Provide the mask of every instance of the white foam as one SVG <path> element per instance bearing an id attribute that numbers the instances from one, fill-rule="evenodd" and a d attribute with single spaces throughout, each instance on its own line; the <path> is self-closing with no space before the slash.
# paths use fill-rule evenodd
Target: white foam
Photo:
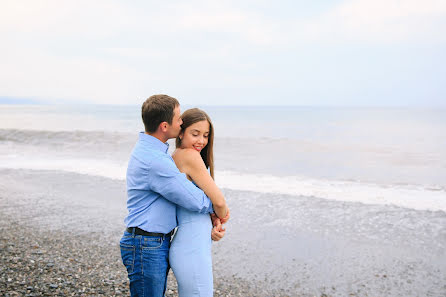
<path id="1" fill-rule="evenodd" d="M 367 204 L 393 205 L 420 210 L 439 210 L 446 211 L 446 190 L 439 188 L 427 188 L 419 186 L 405 185 L 382 185 L 352 181 L 338 181 L 317 179 L 295 176 L 278 177 L 278 176 L 254 174 L 246 174 L 230 171 L 216 171 L 216 180 L 219 187 L 230 189 L 274 194 L 301 195 L 339 201 L 358 202 Z M 0 157 L 0 167 L 6 168 L 44 170 L 54 170 L 98 176 L 125 181 L 125 176 L 127 164 L 109 160 L 83 159 L 57 158 L 51 159 L 43 158 L 25 158 L 17 155 L 9 154 Z"/>
<path id="2" fill-rule="evenodd" d="M 113 179 L 121 180 L 125 180 L 125 177 L 127 164 L 122 163 L 120 164 L 112 162 L 108 160 L 80 159 L 61 158 L 57 159 L 25 159 L 22 157 L 11 155 L 0 157 L 0 167 L 6 168 L 19 169 L 46 170 L 52 170 L 70 172 L 96 176 L 100 176 Z"/>
<path id="3" fill-rule="evenodd" d="M 316 179 L 294 176 L 279 177 L 270 175 L 248 174 L 244 174 L 228 171 L 221 171 L 216 173 L 216 182 L 220 187 L 229 189 L 269 193 L 294 195 L 311 196 L 332 200 L 342 201 L 357 202 L 368 204 L 393 205 L 420 210 L 439 210 L 446 211 L 446 192 L 440 188 L 432 188 L 428 189 L 420 186 L 402 185 L 396 185 L 388 186 L 369 183 L 350 181 L 339 181 Z"/>

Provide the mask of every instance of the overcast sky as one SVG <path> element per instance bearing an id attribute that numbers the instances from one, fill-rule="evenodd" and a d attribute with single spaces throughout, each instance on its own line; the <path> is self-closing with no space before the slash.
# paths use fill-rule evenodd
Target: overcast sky
<path id="1" fill-rule="evenodd" d="M 40 101 L 127 104 L 139 104 L 151 94 L 164 93 L 177 97 L 182 104 L 217 105 L 413 105 L 446 106 L 446 0 L 372 0 L 264 1 L 260 0 L 230 1 L 40 1 L 0 0 L 0 97 L 12 100 L 30 98 Z"/>

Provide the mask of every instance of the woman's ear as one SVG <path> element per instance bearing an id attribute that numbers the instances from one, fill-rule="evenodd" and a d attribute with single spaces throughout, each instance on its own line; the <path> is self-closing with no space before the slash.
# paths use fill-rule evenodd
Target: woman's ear
<path id="1" fill-rule="evenodd" d="M 184 132 L 180 132 L 179 137 L 179 138 L 181 141 L 184 135 Z"/>

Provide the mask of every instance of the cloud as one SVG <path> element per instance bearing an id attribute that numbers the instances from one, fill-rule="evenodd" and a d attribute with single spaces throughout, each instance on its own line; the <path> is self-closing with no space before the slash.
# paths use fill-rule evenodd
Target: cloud
<path id="1" fill-rule="evenodd" d="M 156 1 L 141 2 L 136 5 L 113 1 L 65 1 L 44 0 L 40 1 L 7 1 L 0 12 L 0 33 L 29 33 L 41 36 L 80 36 L 84 38 L 104 38 L 116 35 L 123 32 L 131 35 L 136 34 L 170 35 L 187 34 L 215 33 L 228 34 L 249 42 L 258 43 L 267 43 L 271 32 L 270 27 L 275 25 L 263 15 L 238 9 L 229 2 L 209 1 L 168 2 L 160 6 Z"/>
<path id="2" fill-rule="evenodd" d="M 418 42 L 422 40 L 426 42 L 446 42 L 446 36 L 446 1 L 440 0 L 427 0 L 423 1 L 415 0 L 350 0 L 342 3 L 331 10 L 313 19 L 302 21 L 298 21 L 295 25 L 296 31 L 300 33 L 300 38 L 322 42 L 334 42 L 359 41 L 376 44 L 406 42 Z"/>
<path id="3" fill-rule="evenodd" d="M 63 35 L 67 36 L 78 35 L 96 37 L 108 36 L 121 29 L 123 24 L 132 24 L 132 16 L 127 6 L 120 5 L 119 2 L 99 0 L 95 1 L 87 1 L 83 0 L 75 1 L 61 1 L 51 0 L 29 1 L 18 0 L 20 1 L 4 1 L 0 13 L 0 32 L 5 33 L 34 34 L 40 36 L 51 36 L 55 37 Z M 127 29 L 131 26 L 124 26 L 123 29 Z"/>
<path id="4" fill-rule="evenodd" d="M 57 57 L 35 48 L 31 53 L 24 49 L 15 49 L 6 53 L 4 50 L 0 50 L 1 57 L 7 55 L 8 59 L 2 60 L 2 70 L 0 74 L 0 87 L 3 95 L 25 97 L 29 96 L 42 98 L 49 101 L 61 98 L 72 100 L 78 99 L 93 102 L 101 100 L 112 103 L 124 102 L 136 95 L 138 81 L 134 78 L 147 78 L 147 74 L 143 74 L 118 62 L 106 61 L 84 57 Z"/>
<path id="5" fill-rule="evenodd" d="M 174 26 L 175 30 L 195 32 L 199 32 L 222 33 L 229 34 L 239 39 L 253 44 L 266 45 L 273 41 L 273 35 L 275 26 L 277 26 L 275 21 L 265 17 L 265 15 L 238 9 L 230 3 L 220 2 L 209 2 L 204 5 L 198 5 L 192 6 L 188 3 L 179 9 L 180 13 L 174 21 Z"/>
<path id="6" fill-rule="evenodd" d="M 446 1 L 351 0 L 324 5 L 290 1 L 271 4 L 265 2 L 207 1 L 192 0 L 187 2 L 173 1 L 164 2 L 154 1 L 57 1 L 53 0 L 25 1 L 2 1 L 0 13 L 0 33 L 3 45 L 0 49 L 0 96 L 9 96 L 82 99 L 98 102 L 124 103 L 129 98 L 137 99 L 153 92 L 189 94 L 192 99 L 202 92 L 203 102 L 217 89 L 222 98 L 233 92 L 243 92 L 248 96 L 273 96 L 277 90 L 284 94 L 312 96 L 319 91 L 321 97 L 327 97 L 327 85 L 339 98 L 348 93 L 346 81 L 358 76 L 357 72 L 371 65 L 363 53 L 352 59 L 345 51 L 359 44 L 365 49 L 379 47 L 385 53 L 388 48 L 408 44 L 421 45 L 445 42 L 446 20 Z M 374 71 L 371 76 L 382 77 L 379 64 Z M 436 85 L 430 89 L 445 92 Z M 322 80 L 325 89 L 317 89 Z M 394 72 L 402 67 L 396 62 Z M 380 56 L 373 56 L 374 61 L 380 61 Z M 312 13 L 302 13 L 307 7 Z"/>
<path id="7" fill-rule="evenodd" d="M 367 41 L 373 43 L 379 43 L 416 41 L 420 39 L 434 41 L 445 41 L 446 17 L 446 0 L 348 0 L 309 16 L 301 16 L 292 4 L 284 5 L 279 12 L 271 13 L 267 10 L 243 8 L 236 1 L 190 1 L 186 3 L 175 1 L 162 4 L 152 1 L 129 3 L 103 0 L 93 1 L 65 1 L 44 0 L 40 1 L 5 1 L 0 12 L 0 33 L 28 33 L 38 36 L 67 37 L 94 41 L 106 39 L 110 40 L 121 35 L 146 37 L 169 36 L 173 38 L 183 35 L 196 37 L 208 34 L 218 34 L 232 40 L 248 44 L 275 48 L 296 43 L 316 41 L 323 42 Z M 295 17 L 291 17 L 289 11 L 295 10 Z M 128 46 L 135 47 L 136 43 Z M 282 6 L 278 1 L 277 6 Z"/>

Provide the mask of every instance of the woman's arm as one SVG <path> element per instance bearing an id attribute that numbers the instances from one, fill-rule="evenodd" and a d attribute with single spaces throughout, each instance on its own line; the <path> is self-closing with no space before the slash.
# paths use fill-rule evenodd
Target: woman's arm
<path id="1" fill-rule="evenodd" d="M 212 202 L 213 206 L 215 212 L 219 218 L 225 218 L 229 210 L 226 204 L 225 198 L 208 172 L 202 159 L 200 153 L 192 149 L 184 149 L 183 154 L 182 170 L 188 175 L 189 175 L 198 187 L 203 190 Z"/>

